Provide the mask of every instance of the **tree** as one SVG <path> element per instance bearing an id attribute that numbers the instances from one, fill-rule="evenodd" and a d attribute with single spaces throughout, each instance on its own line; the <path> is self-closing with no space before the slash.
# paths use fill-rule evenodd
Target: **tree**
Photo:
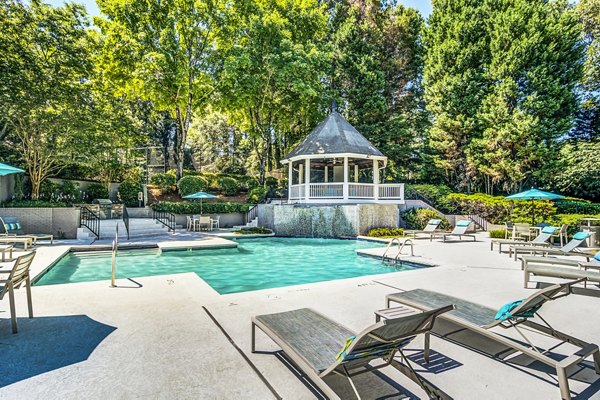
<path id="1" fill-rule="evenodd" d="M 422 68 L 422 55 L 421 35 L 424 22 L 416 10 L 378 0 L 363 0 L 336 3 L 332 10 L 333 17 L 330 24 L 330 32 L 334 55 L 332 81 L 332 89 L 338 99 L 342 99 L 340 106 L 346 111 L 349 121 L 391 160 L 406 178 L 408 171 L 415 171 L 420 157 L 419 153 L 427 120 L 423 102 L 421 82 Z"/>
<path id="2" fill-rule="evenodd" d="M 237 8 L 235 12 L 238 18 L 224 53 L 224 64 L 218 80 L 223 98 L 222 105 L 230 114 L 234 122 L 243 130 L 249 132 L 249 140 L 259 164 L 259 181 L 264 184 L 265 172 L 282 158 L 282 151 L 290 147 L 315 124 L 317 119 L 322 115 L 319 111 L 324 90 L 323 79 L 327 66 L 327 53 L 324 49 L 327 16 L 317 0 L 253 0 L 235 2 Z"/>
<path id="3" fill-rule="evenodd" d="M 167 111 L 170 117 L 176 121 L 176 136 L 174 142 L 174 154 L 178 177 L 182 177 L 185 145 L 193 116 L 205 108 L 214 92 L 212 77 L 219 30 L 226 17 L 228 3 L 215 0 L 196 1 L 192 0 L 130 0 L 98 0 L 99 8 L 106 17 L 94 20 L 105 36 L 102 65 L 108 77 L 116 83 L 115 88 L 133 99 L 138 97 L 151 101 L 156 109 Z"/>
<path id="4" fill-rule="evenodd" d="M 0 61 L 0 113 L 2 120 L 2 130 L 9 134 L 22 155 L 29 173 L 33 200 L 39 197 L 41 183 L 49 176 L 58 172 L 70 162 L 84 157 L 89 144 L 85 124 L 75 111 L 88 107 L 90 100 L 87 79 L 91 70 L 89 54 L 90 38 L 87 31 L 87 19 L 81 6 L 68 4 L 63 7 L 53 7 L 36 0 L 26 4 L 16 1 L 5 1 L 0 4 L 0 51 L 3 55 Z"/>
<path id="5" fill-rule="evenodd" d="M 484 78 L 488 81 L 489 91 L 481 103 L 478 118 L 483 129 L 481 137 L 475 137 L 467 146 L 468 161 L 483 178 L 486 193 L 493 194 L 494 186 L 508 192 L 520 189 L 524 181 L 528 180 L 533 183 L 546 182 L 554 170 L 559 148 L 558 142 L 571 128 L 577 108 L 576 86 L 581 76 L 582 49 L 579 41 L 580 29 L 575 14 L 565 1 L 523 0 L 512 0 L 498 3 L 490 2 L 488 27 L 489 33 L 489 62 L 485 66 Z"/>
<path id="6" fill-rule="evenodd" d="M 555 186 L 564 193 L 574 196 L 586 198 L 595 201 L 600 201 L 600 181 L 598 178 L 600 175 L 600 140 L 582 141 L 576 143 L 565 142 L 561 150 L 561 158 L 562 164 L 560 169 L 552 181 Z"/>

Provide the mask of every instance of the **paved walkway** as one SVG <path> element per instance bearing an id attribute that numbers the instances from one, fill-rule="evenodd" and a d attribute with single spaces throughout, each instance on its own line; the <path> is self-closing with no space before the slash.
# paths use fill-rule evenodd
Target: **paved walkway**
<path id="1" fill-rule="evenodd" d="M 259 333 L 257 339 L 259 353 L 250 354 L 250 316 L 309 306 L 358 331 L 374 322 L 373 311 L 383 308 L 385 294 L 419 287 L 465 298 L 496 308 L 505 303 L 531 294 L 534 289 L 523 289 L 520 264 L 489 250 L 489 241 L 482 237 L 478 243 L 444 243 L 418 240 L 414 254 L 441 266 L 396 273 L 220 296 L 194 273 L 119 280 L 119 288 L 108 288 L 108 281 L 33 287 L 35 319 L 27 320 L 24 290 L 18 290 L 19 334 L 11 335 L 7 300 L 0 302 L 0 353 L 2 357 L 0 380 L 0 399 L 132 399 L 267 399 L 281 397 L 288 399 L 318 399 L 309 383 L 297 376 L 269 339 Z M 452 341 L 433 338 L 434 361 L 428 365 L 421 362 L 420 339 L 409 345 L 411 356 L 424 376 L 456 399 L 559 399 L 555 376 L 536 364 L 520 358 L 510 365 L 488 356 L 499 351 L 498 346 L 463 332 L 452 336 Z M 592 342 L 600 342 L 599 297 L 572 295 L 543 307 L 545 317 L 565 332 Z M 391 368 L 384 371 L 392 380 L 382 380 L 380 376 L 365 374 L 357 380 L 365 398 L 399 398 L 399 393 L 414 398 L 426 398 L 420 388 Z M 600 399 L 600 382 L 590 369 L 583 369 L 570 381 L 572 391 L 581 398 Z M 350 398 L 346 381 L 335 382 L 343 398 Z M 460 342 L 480 348 L 480 352 L 468 350 Z"/>

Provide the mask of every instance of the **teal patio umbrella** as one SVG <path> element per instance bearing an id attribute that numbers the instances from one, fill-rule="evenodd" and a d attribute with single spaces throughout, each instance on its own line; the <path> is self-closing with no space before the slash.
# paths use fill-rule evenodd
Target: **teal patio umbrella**
<path id="1" fill-rule="evenodd" d="M 506 199 L 513 200 L 531 200 L 532 204 L 531 211 L 532 209 L 532 226 L 535 221 L 535 210 L 533 206 L 533 201 L 538 200 L 556 200 L 565 198 L 561 195 L 543 191 L 533 188 L 528 190 L 505 197 Z"/>
<path id="2" fill-rule="evenodd" d="M 202 200 L 204 199 L 217 198 L 218 196 L 209 193 L 203 192 L 199 192 L 192 194 L 184 196 L 182 197 L 185 199 L 199 199 L 200 201 L 200 210 L 201 210 L 200 214 L 202 214 Z"/>
<path id="3" fill-rule="evenodd" d="M 0 176 L 2 176 L 19 173 L 24 173 L 25 171 L 23 170 L 6 164 L 0 163 Z"/>

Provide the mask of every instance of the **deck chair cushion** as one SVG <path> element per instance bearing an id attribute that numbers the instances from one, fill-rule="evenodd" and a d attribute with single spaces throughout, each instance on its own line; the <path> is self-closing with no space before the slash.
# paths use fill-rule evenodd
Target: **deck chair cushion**
<path id="1" fill-rule="evenodd" d="M 461 227 L 468 227 L 470 225 L 470 221 L 465 220 L 461 220 L 456 223 L 456 226 Z"/>
<path id="2" fill-rule="evenodd" d="M 573 239 L 578 240 L 583 240 L 587 239 L 590 235 L 589 233 L 585 232 L 578 232 L 574 234 Z"/>
<path id="3" fill-rule="evenodd" d="M 17 223 L 5 223 L 4 226 L 6 231 L 8 232 L 17 230 L 21 230 L 21 226 L 20 223 L 16 222 Z"/>
<path id="4" fill-rule="evenodd" d="M 600 251 L 598 252 L 594 255 L 594 259 L 600 261 Z"/>
<path id="5" fill-rule="evenodd" d="M 554 234 L 558 229 L 557 227 L 547 226 L 548 227 L 544 227 L 541 232 L 547 234 Z"/>

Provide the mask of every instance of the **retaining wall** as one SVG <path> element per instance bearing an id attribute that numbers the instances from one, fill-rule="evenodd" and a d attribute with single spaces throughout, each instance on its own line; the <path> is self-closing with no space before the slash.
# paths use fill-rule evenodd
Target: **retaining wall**
<path id="1" fill-rule="evenodd" d="M 78 208 L 0 208 L 0 217 L 8 216 L 17 218 L 21 224 L 22 230 L 26 233 L 43 233 L 52 234 L 57 238 L 62 238 L 73 239 L 77 237 L 77 228 L 79 227 L 80 211 Z"/>

